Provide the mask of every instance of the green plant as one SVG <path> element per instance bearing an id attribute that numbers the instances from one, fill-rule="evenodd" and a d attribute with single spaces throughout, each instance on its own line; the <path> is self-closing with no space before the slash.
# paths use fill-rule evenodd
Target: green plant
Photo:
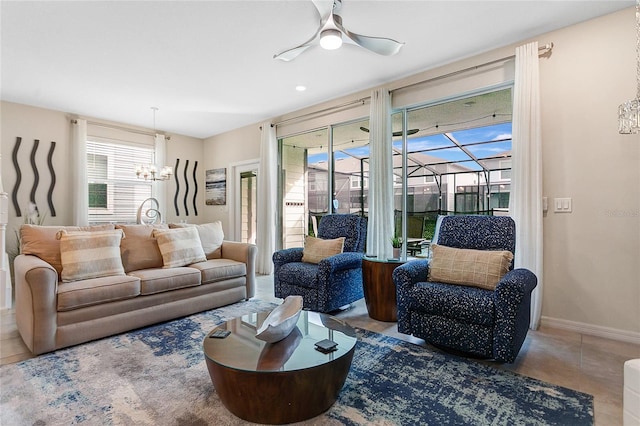
<path id="1" fill-rule="evenodd" d="M 402 239 L 396 235 L 394 235 L 391 239 L 392 247 L 395 248 L 401 248 L 402 246 Z"/>

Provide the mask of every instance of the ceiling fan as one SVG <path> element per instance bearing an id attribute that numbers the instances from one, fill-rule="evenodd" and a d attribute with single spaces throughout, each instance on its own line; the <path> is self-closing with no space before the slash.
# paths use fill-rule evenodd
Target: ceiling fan
<path id="1" fill-rule="evenodd" d="M 419 132 L 419 129 L 408 129 L 407 131 L 407 135 L 412 135 Z M 403 131 L 396 131 L 392 133 L 392 136 L 395 137 L 402 136 Z M 369 133 L 369 129 L 361 126 L 360 129 L 361 130 L 367 133 Z"/>
<path id="2" fill-rule="evenodd" d="M 321 46 L 326 49 L 331 50 L 339 48 L 343 42 L 354 44 L 381 55 L 389 56 L 398 53 L 404 44 L 389 38 L 366 36 L 357 34 L 350 31 L 343 27 L 340 12 L 342 5 L 342 0 L 334 0 L 330 1 L 322 0 L 312 0 L 318 12 L 320 19 L 320 26 L 314 35 L 304 43 L 298 46 L 274 55 L 274 59 L 278 59 L 284 61 L 291 61 L 318 41 Z"/>

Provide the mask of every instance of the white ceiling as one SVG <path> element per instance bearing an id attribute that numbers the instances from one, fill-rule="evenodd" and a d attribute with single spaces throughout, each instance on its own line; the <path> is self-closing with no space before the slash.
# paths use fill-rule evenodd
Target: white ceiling
<path id="1" fill-rule="evenodd" d="M 317 46 L 309 49 L 292 62 L 274 61 L 273 54 L 302 43 L 314 34 L 318 25 L 317 13 L 312 1 L 11 1 L 1 0 L 1 99 L 100 119 L 153 128 L 153 107 L 157 107 L 156 126 L 157 130 L 203 138 L 274 117 L 344 95 L 372 87 L 462 58 L 510 44 L 556 29 L 632 6 L 634 0 L 506 1 L 379 1 L 343 0 L 342 13 L 344 27 L 355 33 L 392 38 L 407 43 L 398 55 L 390 57 L 379 56 L 353 45 L 345 45 L 337 51 L 326 51 Z M 295 85 L 307 85 L 306 92 L 295 92 Z"/>

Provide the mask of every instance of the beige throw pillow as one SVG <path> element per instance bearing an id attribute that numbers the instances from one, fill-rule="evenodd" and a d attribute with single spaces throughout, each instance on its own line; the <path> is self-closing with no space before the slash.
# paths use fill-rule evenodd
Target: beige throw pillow
<path id="1" fill-rule="evenodd" d="M 59 276 L 61 276 L 62 268 L 60 248 L 60 242 L 57 238 L 58 232 L 62 230 L 70 231 L 93 231 L 114 230 L 114 224 L 97 225 L 84 227 L 74 226 L 46 226 L 23 224 L 20 228 L 21 253 L 24 254 L 34 255 L 48 263 L 55 268 Z"/>
<path id="2" fill-rule="evenodd" d="M 153 236 L 154 229 L 168 229 L 168 225 L 164 224 L 158 224 L 154 225 L 146 224 L 134 224 L 132 225 L 116 225 L 116 229 L 123 229 L 125 237 L 120 244 L 121 259 L 126 273 L 138 270 L 163 267 L 163 259 L 159 249 L 157 241 Z"/>
<path id="3" fill-rule="evenodd" d="M 195 224 L 173 223 L 168 226 L 171 228 L 195 227 L 197 229 L 204 252 L 207 259 L 217 259 L 222 257 L 221 250 L 221 246 L 224 239 L 224 233 L 221 221 L 213 221 L 215 222 L 204 224 Z"/>
<path id="4" fill-rule="evenodd" d="M 432 256 L 429 266 L 428 281 L 479 287 L 485 289 L 494 290 L 498 282 L 509 270 L 513 255 L 510 251 L 459 249 L 433 244 L 431 246 Z"/>
<path id="5" fill-rule="evenodd" d="M 153 235 L 157 240 L 159 249 L 162 255 L 164 268 L 170 268 L 189 265 L 195 263 L 207 260 L 203 250 L 197 230 L 193 227 L 180 228 L 164 230 L 157 229 L 153 231 Z"/>
<path id="6" fill-rule="evenodd" d="M 345 237 L 341 237 L 334 239 L 322 239 L 310 236 L 306 236 L 304 245 L 302 261 L 308 263 L 312 263 L 317 264 L 323 259 L 343 252 Z"/>
<path id="7" fill-rule="evenodd" d="M 60 242 L 60 250 L 62 269 L 61 276 L 62 282 L 69 282 L 106 276 L 125 275 L 120 256 L 120 242 L 123 236 L 122 230 L 100 231 L 89 232 L 83 231 L 74 231 L 61 230 L 58 234 Z"/>

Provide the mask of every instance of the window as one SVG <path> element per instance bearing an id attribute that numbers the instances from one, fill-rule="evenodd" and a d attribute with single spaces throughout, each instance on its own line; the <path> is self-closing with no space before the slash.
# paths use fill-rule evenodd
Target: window
<path id="1" fill-rule="evenodd" d="M 107 188 L 107 183 L 92 183 L 91 181 L 89 184 L 89 204 L 88 202 L 89 209 L 108 209 Z M 88 159 L 87 164 L 94 170 L 96 179 L 99 179 L 106 182 L 107 178 L 108 158 L 106 155 L 88 154 Z"/>
<path id="2" fill-rule="evenodd" d="M 131 223 L 135 222 L 138 207 L 144 200 L 152 196 L 153 188 L 151 182 L 138 179 L 135 173 L 136 165 L 141 164 L 152 164 L 154 159 L 154 147 L 150 145 L 149 147 L 99 140 L 89 140 L 87 144 L 87 166 L 89 217 L 89 223 L 109 223 L 113 222 L 126 223 Z"/>
<path id="3" fill-rule="evenodd" d="M 350 176 L 351 186 L 352 189 L 359 189 L 363 188 L 362 184 L 363 180 L 361 176 L 353 175 L 355 176 Z M 368 180 L 366 177 L 364 180 L 364 189 L 368 188 Z"/>

